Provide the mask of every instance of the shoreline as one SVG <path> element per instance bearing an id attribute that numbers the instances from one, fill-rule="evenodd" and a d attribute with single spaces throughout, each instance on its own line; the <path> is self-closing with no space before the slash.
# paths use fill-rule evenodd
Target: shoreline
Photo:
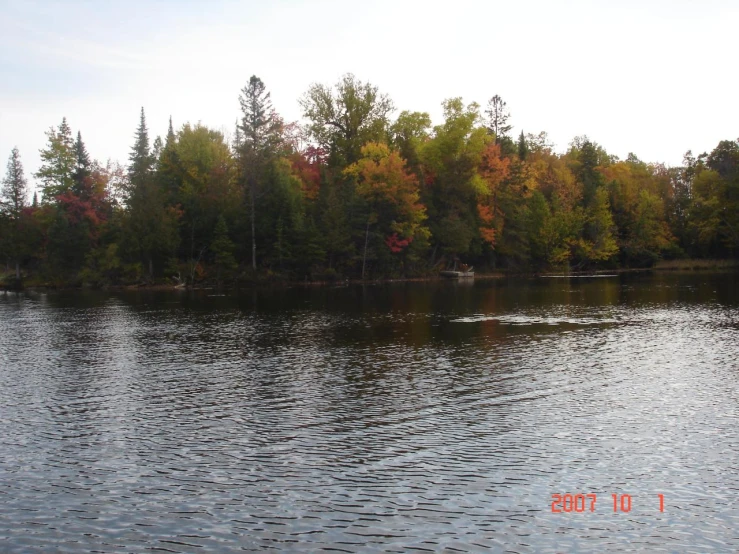
<path id="1" fill-rule="evenodd" d="M 625 268 L 603 269 L 591 271 L 572 271 L 567 273 L 551 271 L 543 272 L 502 272 L 476 273 L 473 278 L 460 280 L 433 275 L 421 277 L 372 279 L 366 280 L 356 279 L 308 281 L 304 280 L 267 280 L 221 286 L 205 283 L 201 285 L 189 286 L 162 284 L 142 284 L 110 285 L 98 287 L 84 286 L 36 284 L 18 288 L 1 286 L 0 291 L 5 293 L 10 292 L 54 290 L 58 291 L 81 290 L 124 291 L 145 291 L 149 292 L 168 291 L 206 291 L 211 290 L 228 291 L 257 288 L 283 288 L 338 287 L 353 285 L 380 285 L 416 282 L 420 283 L 443 282 L 474 282 L 474 280 L 499 280 L 513 278 L 535 279 L 540 278 L 559 278 L 572 277 L 583 278 L 634 273 L 688 271 L 729 271 L 739 269 L 739 260 L 671 260 L 659 262 L 650 268 Z"/>

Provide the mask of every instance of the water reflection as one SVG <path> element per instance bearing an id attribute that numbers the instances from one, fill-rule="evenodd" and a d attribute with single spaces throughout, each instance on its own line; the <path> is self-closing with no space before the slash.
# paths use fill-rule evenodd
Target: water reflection
<path id="1" fill-rule="evenodd" d="M 739 479 L 736 475 L 739 306 L 737 274 L 673 273 L 593 279 L 560 279 L 396 284 L 379 286 L 252 291 L 218 297 L 205 293 L 33 293 L 0 297 L 0 422 L 0 529 L 5 551 L 233 551 L 237 550 L 340 551 L 621 551 L 624 544 L 647 551 L 736 551 Z M 596 512 L 552 514 L 551 493 L 590 492 L 599 495 Z M 611 493 L 632 494 L 634 507 L 629 514 L 612 513 Z M 656 494 L 666 497 L 666 511 L 660 514 Z"/>

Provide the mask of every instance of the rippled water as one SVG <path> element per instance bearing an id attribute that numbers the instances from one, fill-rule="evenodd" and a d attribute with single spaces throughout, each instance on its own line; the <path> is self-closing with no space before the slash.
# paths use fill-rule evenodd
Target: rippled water
<path id="1" fill-rule="evenodd" d="M 34 293 L 0 296 L 0 545 L 2 552 L 125 552 L 332 551 L 347 552 L 478 551 L 543 552 L 640 551 L 731 552 L 739 549 L 739 275 L 694 273 L 505 282 L 443 283 L 247 292 L 226 296 L 180 293 Z M 552 513 L 554 494 L 597 493 L 595 511 Z M 632 496 L 632 511 L 613 513 L 612 493 Z"/>

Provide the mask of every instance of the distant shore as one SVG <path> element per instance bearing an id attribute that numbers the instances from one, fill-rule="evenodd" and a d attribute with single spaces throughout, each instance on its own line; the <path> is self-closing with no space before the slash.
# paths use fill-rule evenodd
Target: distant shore
<path id="1" fill-rule="evenodd" d="M 84 289 L 118 291 L 169 291 L 226 290 L 245 289 L 257 287 L 276 288 L 299 287 L 330 287 L 354 285 L 375 285 L 414 282 L 430 282 L 457 281 L 436 275 L 415 277 L 370 279 L 294 280 L 278 278 L 263 278 L 237 282 L 219 286 L 215 283 L 202 283 L 191 286 L 161 283 L 117 284 L 98 286 L 84 286 L 68 284 L 45 284 L 32 280 L 30 284 L 18 288 L 9 282 L 0 282 L 0 291 L 25 290 L 80 290 Z M 662 260 L 648 268 L 618 268 L 567 272 L 550 270 L 545 272 L 526 272 L 500 271 L 475 273 L 474 280 L 498 280 L 510 278 L 582 277 L 615 274 L 661 271 L 695 271 L 730 270 L 739 269 L 739 260 L 699 259 L 685 259 L 681 260 Z"/>

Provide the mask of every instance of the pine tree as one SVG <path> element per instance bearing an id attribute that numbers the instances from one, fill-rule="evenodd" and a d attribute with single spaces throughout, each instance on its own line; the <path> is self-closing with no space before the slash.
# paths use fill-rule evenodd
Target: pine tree
<path id="1" fill-rule="evenodd" d="M 154 161 L 149 146 L 148 130 L 146 125 L 144 109 L 141 108 L 140 122 L 135 135 L 135 142 L 129 158 L 131 163 L 128 170 L 131 192 L 129 200 L 130 216 L 129 222 L 132 233 L 131 239 L 137 244 L 142 257 L 148 265 L 149 278 L 153 277 L 154 269 L 154 256 L 159 252 L 159 244 L 165 240 L 164 233 L 159 230 L 160 226 L 165 225 L 166 214 L 164 208 L 162 196 L 155 185 L 153 177 L 153 169 Z"/>
<path id="2" fill-rule="evenodd" d="M 528 157 L 529 151 L 529 147 L 527 142 L 523 131 L 521 131 L 518 141 L 518 155 L 520 160 L 524 161 Z"/>
<path id="3" fill-rule="evenodd" d="M 485 113 L 488 116 L 487 127 L 490 133 L 494 135 L 496 143 L 500 144 L 503 139 L 512 128 L 507 122 L 510 117 L 510 113 L 507 108 L 507 104 L 499 95 L 495 95 L 488 101 L 488 108 Z"/>
<path id="4" fill-rule="evenodd" d="M 76 159 L 73 139 L 66 118 L 63 118 L 62 122 L 56 130 L 52 127 L 47 131 L 48 145 L 46 149 L 40 150 L 42 164 L 39 170 L 35 175 L 42 183 L 43 202 L 49 202 L 56 197 L 69 191 L 74 186 L 74 179 L 73 175 L 76 165 Z"/>
<path id="5" fill-rule="evenodd" d="M 585 207 L 588 208 L 595 204 L 597 191 L 604 185 L 602 174 L 597 170 L 599 164 L 597 148 L 591 141 L 585 140 L 580 149 L 578 160 L 579 164 L 576 169 L 575 173 L 582 185 L 583 193 L 583 202 Z"/>
<path id="6" fill-rule="evenodd" d="M 7 166 L 7 174 L 2 183 L 1 195 L 2 201 L 2 210 L 9 220 L 10 227 L 9 242 L 7 249 L 9 254 L 15 259 L 16 279 L 20 281 L 20 258 L 22 250 L 21 245 L 21 219 L 23 209 L 27 206 L 28 186 L 24 173 L 17 146 L 11 152 Z"/>
<path id="7" fill-rule="evenodd" d="M 241 163 L 242 176 L 248 197 L 251 220 L 252 254 L 252 269 L 256 270 L 256 205 L 258 194 L 258 190 L 264 178 L 264 174 L 275 154 L 281 140 L 281 121 L 274 111 L 272 105 L 270 95 L 262 81 L 257 76 L 252 76 L 249 82 L 242 90 L 239 99 L 242 112 L 241 130 L 243 134 L 243 142 L 239 158 Z"/>
<path id="8" fill-rule="evenodd" d="M 74 171 L 72 175 L 74 182 L 72 189 L 80 198 L 89 199 L 91 193 L 89 180 L 91 175 L 91 160 L 81 137 L 81 134 L 78 130 L 77 138 L 74 144 L 74 153 L 76 162 Z"/>
<path id="9" fill-rule="evenodd" d="M 150 150 L 148 131 L 145 118 L 144 108 L 142 106 L 140 117 L 140 123 L 135 135 L 135 142 L 129 157 L 131 164 L 129 167 L 129 177 L 134 190 L 145 183 L 151 174 L 154 162 Z"/>
<path id="10" fill-rule="evenodd" d="M 170 115 L 169 120 L 168 129 L 167 134 L 165 140 L 165 146 L 173 146 L 176 140 L 175 134 L 173 128 L 172 118 Z"/>
<path id="11" fill-rule="evenodd" d="M 180 200 L 180 188 L 182 183 L 180 167 L 180 159 L 177 150 L 177 138 L 173 129 L 172 119 L 170 115 L 167 134 L 158 160 L 157 169 L 157 181 L 159 186 L 163 192 L 166 204 L 170 206 L 174 206 L 178 204 Z"/>

